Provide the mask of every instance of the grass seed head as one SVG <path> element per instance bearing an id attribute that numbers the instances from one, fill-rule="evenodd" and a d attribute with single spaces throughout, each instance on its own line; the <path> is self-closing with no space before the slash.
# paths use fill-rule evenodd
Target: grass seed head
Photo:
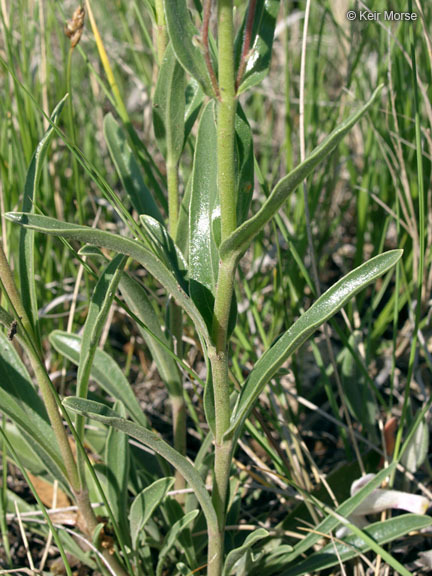
<path id="1" fill-rule="evenodd" d="M 85 9 L 81 6 L 75 10 L 73 14 L 72 19 L 68 20 L 65 26 L 65 32 L 66 36 L 70 39 L 71 43 L 71 48 L 75 48 L 75 47 L 80 41 L 84 25 Z"/>

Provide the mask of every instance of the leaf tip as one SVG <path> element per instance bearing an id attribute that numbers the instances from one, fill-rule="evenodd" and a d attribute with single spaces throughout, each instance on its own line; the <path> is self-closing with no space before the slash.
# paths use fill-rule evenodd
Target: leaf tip
<path id="1" fill-rule="evenodd" d="M 10 221 L 16 223 L 21 224 L 25 223 L 25 213 L 17 212 L 8 212 L 4 214 L 5 218 Z"/>

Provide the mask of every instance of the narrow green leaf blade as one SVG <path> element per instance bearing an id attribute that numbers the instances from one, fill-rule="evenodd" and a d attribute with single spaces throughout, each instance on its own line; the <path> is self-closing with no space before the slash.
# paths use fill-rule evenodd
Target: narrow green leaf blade
<path id="1" fill-rule="evenodd" d="M 68 397 L 63 402 L 66 408 L 99 421 L 106 425 L 115 427 L 141 442 L 145 445 L 152 449 L 170 463 L 174 468 L 180 472 L 193 489 L 202 509 L 207 521 L 208 525 L 211 530 L 217 530 L 217 517 L 210 497 L 200 475 L 191 463 L 168 444 L 159 436 L 151 431 L 146 429 L 139 425 L 128 421 L 120 417 L 119 414 L 102 404 L 92 401 L 74 397 Z"/>
<path id="2" fill-rule="evenodd" d="M 28 436 L 13 422 L 7 421 L 5 424 L 4 431 L 9 441 L 19 455 L 20 461 L 25 468 L 35 476 L 43 476 L 46 472 L 47 469 L 43 462 L 32 445 L 28 440 Z M 0 436 L 0 451 L 7 447 L 4 443 L 3 437 Z"/>
<path id="3" fill-rule="evenodd" d="M 20 287 L 22 302 L 38 338 L 39 332 L 38 307 L 37 303 L 35 281 L 34 240 L 34 231 L 22 228 L 20 235 L 19 263 Z M 55 133 L 54 124 L 56 124 L 65 102 L 68 96 L 66 95 L 57 105 L 52 114 L 50 125 L 38 145 L 33 155 L 27 174 L 24 188 L 24 192 L 22 208 L 23 212 L 34 212 L 34 207 L 37 197 L 37 191 L 42 171 L 43 164 L 50 144 Z"/>
<path id="4" fill-rule="evenodd" d="M 78 395 L 86 398 L 91 369 L 98 344 L 111 306 L 114 299 L 117 286 L 120 280 L 121 274 L 126 261 L 125 257 L 121 255 L 117 255 L 108 264 L 101 274 L 93 293 L 84 327 L 81 345 L 77 379 L 78 383 Z"/>
<path id="5" fill-rule="evenodd" d="M 166 48 L 160 69 L 153 100 L 153 126 L 159 148 L 166 160 L 169 159 L 173 164 L 177 164 L 183 148 L 185 127 L 185 74 L 176 57 L 171 42 Z"/>
<path id="6" fill-rule="evenodd" d="M 140 244 L 139 240 L 132 240 L 118 235 L 88 227 L 65 223 L 48 217 L 23 213 L 9 213 L 4 216 L 10 220 L 28 228 L 44 233 L 95 245 L 130 256 L 147 269 L 165 288 L 192 319 L 199 334 L 208 345 L 211 340 L 205 323 L 197 308 L 178 283 L 171 271 L 161 262 L 159 258 Z"/>
<path id="7" fill-rule="evenodd" d="M 209 102 L 204 110 L 200 120 L 195 151 L 190 204 L 189 211 L 189 259 L 190 293 L 192 298 L 206 320 L 208 326 L 211 326 L 213 314 L 214 295 L 218 272 L 219 256 L 215 233 L 215 228 L 220 225 L 220 210 L 217 180 L 216 132 L 215 107 L 214 102 Z"/>
<path id="8" fill-rule="evenodd" d="M 383 86 L 379 86 L 375 91 L 367 103 L 334 130 L 308 157 L 303 163 L 298 166 L 289 174 L 278 182 L 267 199 L 257 213 L 237 228 L 220 246 L 220 256 L 224 259 L 234 255 L 239 259 L 248 248 L 252 240 L 281 207 L 289 195 L 312 171 L 318 165 L 330 154 L 349 131 L 369 109 L 376 99 Z"/>
<path id="9" fill-rule="evenodd" d="M 105 449 L 105 459 L 107 475 L 107 498 L 114 516 L 117 520 L 120 531 L 125 542 L 129 541 L 128 502 L 128 485 L 130 461 L 129 445 L 128 438 L 126 434 L 114 428 L 110 428 L 107 439 Z M 126 411 L 122 403 L 117 401 L 114 407 L 122 418 L 126 418 Z"/>
<path id="10" fill-rule="evenodd" d="M 164 0 L 164 5 L 169 35 L 176 55 L 178 60 L 187 72 L 198 81 L 206 94 L 211 97 L 215 96 L 210 78 L 203 55 L 199 47 L 200 34 L 193 23 L 187 5 L 186 0 Z"/>
<path id="11" fill-rule="evenodd" d="M 98 348 L 96 351 L 90 373 L 90 377 L 113 398 L 122 402 L 130 415 L 137 423 L 145 427 L 148 425 L 147 419 L 140 406 L 130 385 L 119 366 L 109 354 Z M 49 336 L 49 341 L 54 348 L 66 358 L 78 366 L 81 350 L 82 336 L 58 330 L 54 330 Z"/>
<path id="12" fill-rule="evenodd" d="M 412 473 L 416 473 L 425 460 L 429 451 L 429 426 L 425 420 L 421 420 L 418 424 L 411 438 L 405 446 L 404 451 L 401 457 L 400 462 Z"/>
<path id="13" fill-rule="evenodd" d="M 184 137 L 186 142 L 201 108 L 204 98 L 204 94 L 200 86 L 196 80 L 192 77 L 185 90 L 185 107 L 184 130 Z"/>
<path id="14" fill-rule="evenodd" d="M 14 348 L 4 333 L 0 331 L 0 410 L 10 418 L 21 430 L 30 447 L 35 450 L 49 472 L 62 481 L 66 478 L 65 470 L 52 427 L 42 400 L 33 386 L 31 379 L 25 367 Z"/>
<path id="15" fill-rule="evenodd" d="M 251 49 L 243 78 L 238 91 L 239 94 L 260 83 L 268 73 L 271 61 L 273 41 L 277 18 L 280 4 L 280 0 L 258 0 L 256 4 L 252 30 Z M 236 51 L 239 54 L 241 48 L 244 31 L 244 22 L 236 41 Z"/>
<path id="16" fill-rule="evenodd" d="M 154 511 L 160 504 L 174 484 L 176 478 L 170 477 L 166 477 L 157 480 L 143 490 L 137 495 L 132 503 L 129 516 L 130 524 L 130 529 L 133 549 L 136 549 L 140 533 L 152 515 Z"/>
<path id="17" fill-rule="evenodd" d="M 168 338 L 162 329 L 160 321 L 142 285 L 125 273 L 124 273 L 120 282 L 120 290 L 127 304 L 131 311 L 160 341 L 165 342 L 168 347 L 170 344 Z M 139 325 L 138 326 L 140 332 L 149 348 L 157 367 L 160 376 L 170 393 L 170 396 L 183 396 L 182 383 L 179 371 L 174 360 L 168 353 L 164 347 L 150 334 Z"/>
<path id="18" fill-rule="evenodd" d="M 169 234 L 167 229 L 164 224 L 147 215 L 140 215 L 140 222 L 145 232 L 145 237 L 151 244 L 156 254 L 169 270 L 173 272 L 178 282 L 184 290 L 187 290 L 187 264 L 182 253 Z"/>
<path id="19" fill-rule="evenodd" d="M 150 191 L 147 187 L 142 176 L 140 167 L 128 143 L 126 135 L 121 126 L 114 118 L 110 112 L 104 119 L 103 127 L 105 139 L 112 159 L 121 182 L 133 205 L 138 214 L 147 214 L 159 221 L 163 223 L 163 218 L 155 201 Z"/>
<path id="20" fill-rule="evenodd" d="M 344 543 L 332 543 L 312 555 L 307 559 L 299 564 L 291 567 L 288 571 L 282 572 L 282 576 L 301 576 L 309 573 L 321 571 L 331 567 L 348 561 L 371 550 L 371 545 L 355 534 L 346 538 Z M 431 519 L 428 517 L 410 514 L 407 514 L 384 521 L 372 524 L 362 530 L 380 546 L 382 546 L 415 530 L 424 529 L 431 526 Z"/>
<path id="21" fill-rule="evenodd" d="M 360 370 L 350 350 L 346 348 L 342 352 L 341 375 L 341 382 L 345 397 L 348 407 L 355 418 L 371 435 L 375 432 L 375 426 L 378 416 L 378 407 L 373 394 L 364 375 Z M 361 341 L 361 332 L 358 330 L 352 333 L 349 338 L 349 344 L 357 354 L 358 352 L 358 347 Z"/>
<path id="22" fill-rule="evenodd" d="M 181 534 L 198 515 L 200 511 L 196 510 L 192 510 L 176 521 L 169 531 L 166 537 L 158 556 L 158 561 L 156 569 L 156 576 L 162 576 L 163 564 L 172 547 L 177 543 Z"/>
<path id="23" fill-rule="evenodd" d="M 237 109 L 235 123 L 235 150 L 236 170 L 237 192 L 237 219 L 238 225 L 242 224 L 247 218 L 253 193 L 254 179 L 254 162 L 253 139 L 251 128 L 244 112 L 239 103 Z"/>
<path id="24" fill-rule="evenodd" d="M 277 341 L 274 345 L 263 354 L 251 372 L 242 390 L 232 416 L 231 423 L 227 435 L 231 434 L 241 426 L 265 386 L 289 356 L 303 344 L 316 329 L 328 320 L 359 292 L 369 284 L 393 267 L 401 257 L 402 250 L 392 250 L 374 257 L 346 275 L 325 292 Z"/>
<path id="25" fill-rule="evenodd" d="M 347 519 L 368 495 L 374 490 L 379 487 L 382 483 L 392 472 L 396 468 L 397 462 L 392 462 L 386 469 L 382 470 L 358 491 L 335 510 L 338 515 Z M 296 545 L 291 553 L 285 557 L 287 563 L 291 562 L 301 554 L 308 550 L 320 540 L 323 534 L 328 534 L 337 527 L 340 523 L 337 517 L 329 514 L 326 518 L 319 523 L 314 532 L 309 533 L 305 538 Z"/>

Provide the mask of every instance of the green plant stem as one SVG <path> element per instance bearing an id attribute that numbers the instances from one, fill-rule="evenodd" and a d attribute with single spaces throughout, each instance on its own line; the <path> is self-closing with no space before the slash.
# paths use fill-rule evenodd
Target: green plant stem
<path id="1" fill-rule="evenodd" d="M 90 504 L 90 501 L 88 493 L 86 489 L 85 489 L 74 495 L 76 496 L 77 505 L 83 517 L 90 535 L 92 535 L 99 523 Z M 115 556 L 110 553 L 110 550 L 102 549 L 101 552 L 108 565 L 111 567 L 117 576 L 131 576 L 124 569 Z"/>
<path id="2" fill-rule="evenodd" d="M 237 262 L 235 258 L 231 258 L 226 260 L 221 260 L 219 266 L 214 309 L 212 331 L 213 341 L 216 347 L 217 352 L 225 353 L 227 346 L 227 338 L 231 305 L 234 289 L 234 285 L 235 271 Z"/>
<path id="3" fill-rule="evenodd" d="M 224 560 L 221 551 L 223 552 L 224 546 L 224 534 L 219 531 L 217 532 L 211 532 L 209 529 L 208 534 L 209 541 L 208 550 L 208 555 L 207 576 L 220 576 L 222 573 Z"/>
<path id="4" fill-rule="evenodd" d="M 221 210 L 221 238 L 222 242 L 236 229 L 236 206 L 235 183 L 234 153 L 235 117 L 236 105 L 233 44 L 234 40 L 233 19 L 233 0 L 219 0 L 218 7 L 218 47 L 219 69 L 219 86 L 220 98 L 218 107 L 217 136 L 218 180 Z"/>
<path id="5" fill-rule="evenodd" d="M 28 317 L 17 290 L 14 279 L 1 243 L 0 244 L 0 277 L 1 285 L 9 302 L 12 306 L 17 316 L 20 324 L 26 334 L 33 336 L 33 330 L 32 325 Z"/>
<path id="6" fill-rule="evenodd" d="M 214 348 L 208 351 L 211 364 L 214 393 L 215 415 L 215 456 L 212 498 L 218 521 L 218 535 L 209 536 L 208 563 L 208 576 L 219 576 L 222 571 L 224 559 L 224 536 L 230 472 L 234 440 L 223 438 L 230 424 L 230 395 L 228 373 L 228 326 L 234 288 L 234 281 L 237 259 L 220 260 L 215 300 L 212 329 Z M 233 0 L 218 0 L 218 11 L 219 97 L 217 124 L 217 161 L 218 183 L 221 212 L 221 237 L 223 242 L 236 228 L 236 197 L 234 151 L 236 99 L 235 95 L 233 5 Z"/>
<path id="7" fill-rule="evenodd" d="M 158 62 L 159 66 L 161 66 L 165 50 L 168 43 L 167 31 L 163 4 L 163 0 L 155 0 L 156 18 L 156 39 Z"/>

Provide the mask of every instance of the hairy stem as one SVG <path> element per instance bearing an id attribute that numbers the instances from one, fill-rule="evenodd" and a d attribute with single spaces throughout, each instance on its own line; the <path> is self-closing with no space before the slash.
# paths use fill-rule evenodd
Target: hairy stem
<path id="1" fill-rule="evenodd" d="M 156 18 L 156 39 L 157 51 L 158 63 L 159 67 L 161 66 L 166 47 L 168 43 L 168 39 L 166 23 L 164 9 L 163 4 L 163 0 L 155 0 Z"/>
<path id="2" fill-rule="evenodd" d="M 218 11 L 218 28 L 219 82 L 220 100 L 218 105 L 217 136 L 218 182 L 221 208 L 221 226 L 222 242 L 236 229 L 236 205 L 235 182 L 234 155 L 235 117 L 236 106 L 233 45 L 234 40 L 233 21 L 233 0 L 219 0 Z"/>
<path id="3" fill-rule="evenodd" d="M 215 348 L 209 351 L 209 358 L 211 363 L 214 393 L 215 415 L 215 457 L 212 498 L 218 521 L 218 536 L 210 543 L 208 553 L 209 575 L 216 576 L 221 574 L 224 558 L 224 538 L 230 469 L 232 457 L 233 443 L 231 439 L 223 439 L 230 423 L 230 395 L 228 373 L 228 327 L 234 287 L 234 278 L 237 261 L 232 258 L 226 261 L 221 260 L 219 264 L 212 328 L 212 336 Z M 217 125 L 217 154 L 218 186 L 221 210 L 221 231 L 222 243 L 236 228 L 236 199 L 234 154 L 236 98 L 235 92 L 234 55 L 233 0 L 219 0 L 218 6 L 219 95 Z"/>
<path id="4" fill-rule="evenodd" d="M 211 533 L 209 530 L 208 562 L 207 571 L 207 576 L 219 576 L 222 574 L 223 566 L 223 554 L 220 553 L 223 548 L 223 541 L 224 535 L 220 532 Z"/>

